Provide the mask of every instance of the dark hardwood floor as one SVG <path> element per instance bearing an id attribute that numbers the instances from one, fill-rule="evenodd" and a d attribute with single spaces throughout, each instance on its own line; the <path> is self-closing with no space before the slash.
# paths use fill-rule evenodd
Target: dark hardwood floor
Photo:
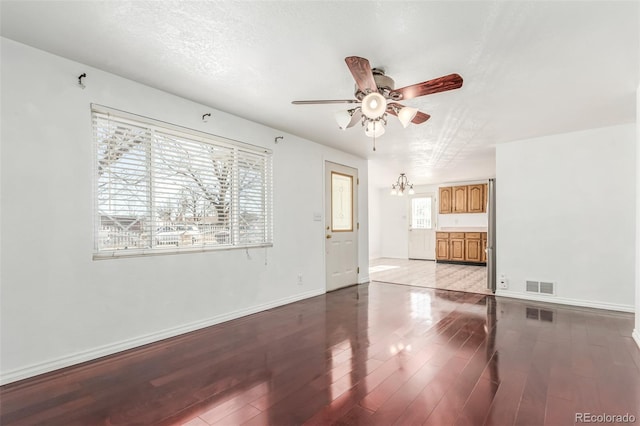
<path id="1" fill-rule="evenodd" d="M 630 337 L 634 315 L 527 302 L 482 295 L 374 282 L 329 293 L 78 366 L 0 387 L 0 425 L 209 425 L 499 425 L 572 425 L 577 413 L 633 415 L 640 424 L 640 351 Z"/>

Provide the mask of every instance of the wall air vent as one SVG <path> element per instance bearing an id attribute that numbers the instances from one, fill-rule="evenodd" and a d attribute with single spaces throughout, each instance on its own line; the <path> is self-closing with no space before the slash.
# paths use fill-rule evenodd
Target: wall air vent
<path id="1" fill-rule="evenodd" d="M 526 283 L 526 292 L 538 293 L 548 295 L 555 295 L 555 286 L 554 282 L 535 281 L 527 280 Z"/>
<path id="2" fill-rule="evenodd" d="M 552 282 L 542 282 L 541 280 L 539 289 L 540 293 L 552 295 L 555 294 L 554 289 L 554 283 Z"/>
<path id="3" fill-rule="evenodd" d="M 539 293 L 539 282 L 537 281 L 531 281 L 527 280 L 526 283 L 526 291 L 528 292 L 532 292 Z"/>

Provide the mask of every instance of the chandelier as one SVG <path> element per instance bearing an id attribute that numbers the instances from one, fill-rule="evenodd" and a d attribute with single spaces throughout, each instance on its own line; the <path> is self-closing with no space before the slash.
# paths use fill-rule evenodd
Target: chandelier
<path id="1" fill-rule="evenodd" d="M 392 188 L 390 194 L 395 195 L 402 196 L 407 188 L 408 190 L 408 194 L 412 196 L 415 192 L 413 188 L 413 184 L 409 183 L 405 173 L 401 173 L 396 182 L 396 183 L 392 184 Z"/>

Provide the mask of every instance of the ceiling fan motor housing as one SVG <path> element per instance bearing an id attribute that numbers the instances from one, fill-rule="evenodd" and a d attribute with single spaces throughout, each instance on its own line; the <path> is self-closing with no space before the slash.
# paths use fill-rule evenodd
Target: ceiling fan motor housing
<path id="1" fill-rule="evenodd" d="M 393 91 L 395 87 L 395 83 L 392 78 L 384 74 L 383 69 L 373 68 L 372 71 L 375 82 L 379 92 L 387 99 L 399 100 L 394 97 Z M 368 94 L 361 91 L 356 84 L 355 89 L 355 98 L 361 101 Z"/>

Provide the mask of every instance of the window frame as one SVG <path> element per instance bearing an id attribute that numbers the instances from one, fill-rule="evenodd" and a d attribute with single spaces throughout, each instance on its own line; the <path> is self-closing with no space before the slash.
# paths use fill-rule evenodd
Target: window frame
<path id="1" fill-rule="evenodd" d="M 90 108 L 93 154 L 93 221 L 94 225 L 93 240 L 93 260 L 116 258 L 243 249 L 273 246 L 273 151 L 267 148 L 204 132 L 104 106 L 91 103 Z M 171 143 L 181 143 L 186 152 L 190 144 L 200 148 L 209 145 L 217 149 L 231 152 L 229 178 L 231 182 L 228 189 L 230 205 L 227 220 L 230 241 L 223 244 L 201 242 L 203 244 L 188 246 L 165 247 L 158 241 L 154 242 L 157 227 L 167 226 L 157 215 L 155 200 L 158 190 L 156 186 L 160 186 L 155 176 L 162 167 L 157 161 L 158 152 L 172 152 L 162 145 L 161 138 L 176 137 Z M 146 159 L 147 167 L 144 171 L 145 178 L 149 180 L 147 194 L 141 194 L 146 203 L 145 221 L 149 222 L 141 233 L 146 236 L 146 246 L 133 248 L 104 247 L 101 234 L 103 228 L 100 195 L 100 166 L 100 146 L 105 143 L 99 139 L 97 121 L 112 117 L 119 122 L 145 129 L 143 149 L 148 150 Z M 259 227 L 251 236 L 258 236 L 259 242 L 242 242 L 240 228 L 247 225 L 240 209 L 240 203 L 257 203 L 261 211 L 258 216 Z M 253 173 L 258 177 L 258 191 L 254 188 L 241 187 L 240 178 Z M 250 163 L 250 159 L 256 159 L 257 168 L 253 169 Z M 184 219 L 182 223 L 170 223 L 169 226 L 187 224 Z M 190 158 L 187 163 L 190 167 L 193 163 Z M 245 192 L 247 198 L 242 198 L 241 192 Z M 175 186 L 181 185 L 176 177 Z"/>

